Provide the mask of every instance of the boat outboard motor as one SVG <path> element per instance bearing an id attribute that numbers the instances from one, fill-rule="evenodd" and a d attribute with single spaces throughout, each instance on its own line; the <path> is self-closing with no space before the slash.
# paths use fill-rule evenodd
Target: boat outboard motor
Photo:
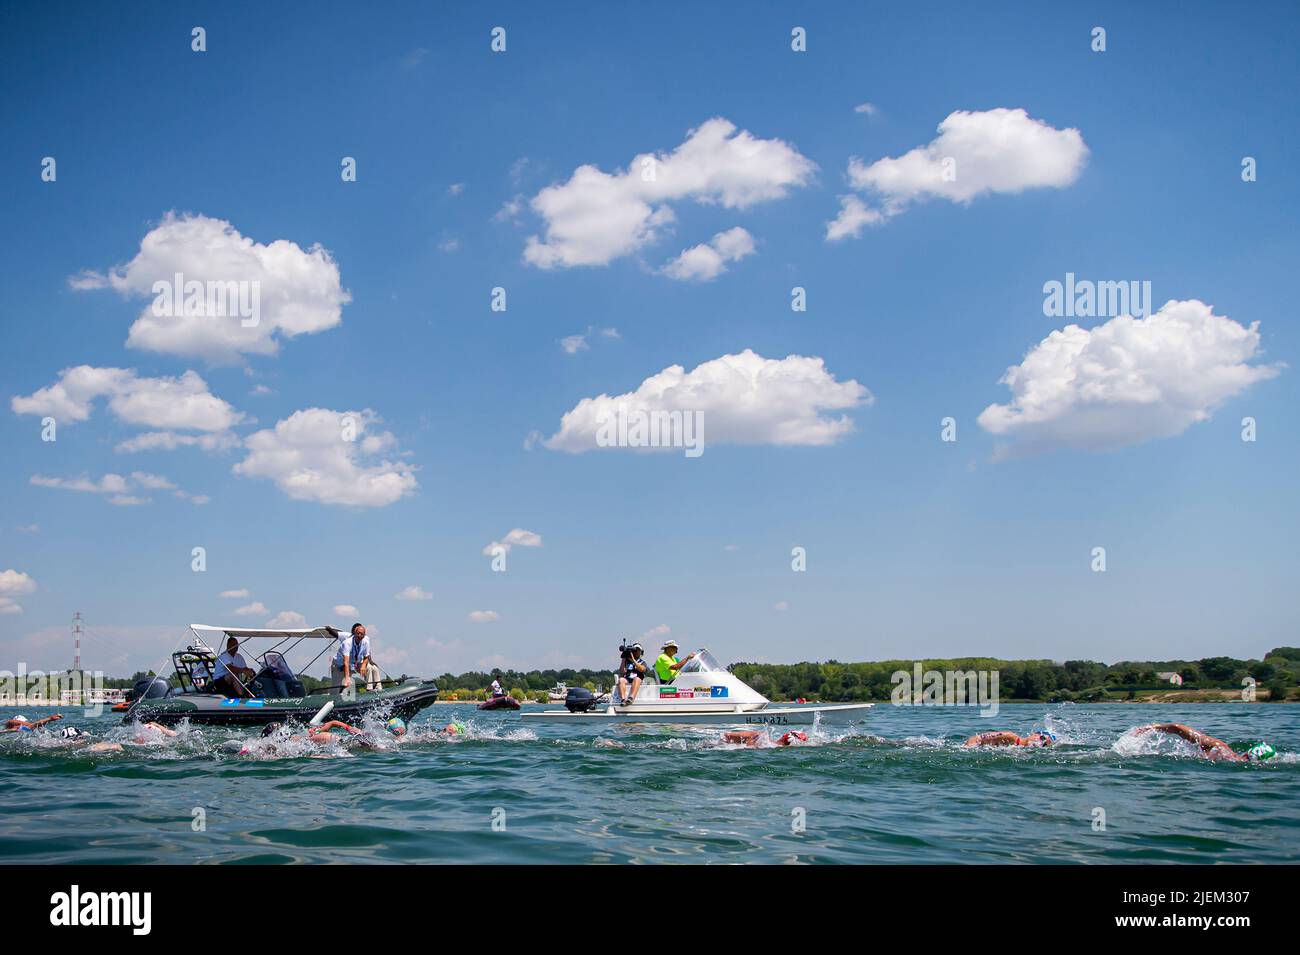
<path id="1" fill-rule="evenodd" d="M 167 681 L 160 677 L 155 676 L 151 678 L 146 677 L 136 682 L 127 696 L 129 703 L 142 699 L 156 699 L 168 697 L 170 691 L 170 687 Z"/>
<path id="2" fill-rule="evenodd" d="M 591 691 L 583 687 L 569 687 L 563 704 L 570 713 L 587 713 L 601 703 L 604 697 L 599 697 Z"/>

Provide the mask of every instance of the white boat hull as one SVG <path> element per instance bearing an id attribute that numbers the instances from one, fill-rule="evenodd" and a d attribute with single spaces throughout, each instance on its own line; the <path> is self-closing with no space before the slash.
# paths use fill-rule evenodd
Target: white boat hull
<path id="1" fill-rule="evenodd" d="M 810 725 L 817 721 L 836 722 L 863 717 L 874 703 L 805 705 L 792 707 L 770 706 L 738 712 L 731 707 L 691 707 L 642 705 L 628 708 L 604 707 L 586 713 L 573 713 L 563 709 L 521 713 L 521 719 L 595 725 L 614 723 L 631 723 L 740 726 L 787 726 Z"/>

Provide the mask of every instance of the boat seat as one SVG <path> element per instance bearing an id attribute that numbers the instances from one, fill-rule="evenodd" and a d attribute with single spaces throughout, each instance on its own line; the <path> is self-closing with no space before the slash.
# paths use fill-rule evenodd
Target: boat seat
<path id="1" fill-rule="evenodd" d="M 284 659 L 283 655 L 277 652 L 268 652 L 264 657 L 264 664 L 256 679 L 260 684 L 262 697 L 288 697 L 301 698 L 306 695 L 304 686 Z"/>
<path id="2" fill-rule="evenodd" d="M 249 687 L 263 697 L 280 698 L 301 698 L 306 696 L 305 687 L 296 677 L 288 680 L 282 679 L 271 673 L 264 671 Z"/>

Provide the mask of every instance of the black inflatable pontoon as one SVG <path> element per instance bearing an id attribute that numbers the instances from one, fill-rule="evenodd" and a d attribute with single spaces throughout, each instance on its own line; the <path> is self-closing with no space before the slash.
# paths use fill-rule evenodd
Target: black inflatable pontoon
<path id="1" fill-rule="evenodd" d="M 260 630 L 190 625 L 197 639 L 194 644 L 172 655 L 178 687 L 171 687 L 159 678 L 151 678 L 136 687 L 123 713 L 125 722 L 155 721 L 165 725 L 187 720 L 196 724 L 243 726 L 292 721 L 307 722 L 327 704 L 332 703 L 328 718 L 358 723 L 368 711 L 409 720 L 437 700 L 438 688 L 433 681 L 410 678 L 403 681 L 383 680 L 379 689 L 366 690 L 358 679 L 351 688 L 333 687 L 308 694 L 299 675 L 290 668 L 283 655 L 307 639 L 328 641 L 312 661 L 320 658 L 339 637 L 339 631 L 329 626 L 303 630 Z M 217 653 L 203 641 L 206 634 L 220 634 L 222 644 L 231 637 L 239 641 L 242 651 L 247 640 L 268 639 L 275 643 L 260 655 L 249 654 L 256 663 L 254 678 L 243 684 L 249 695 L 234 698 L 212 691 L 212 674 Z"/>

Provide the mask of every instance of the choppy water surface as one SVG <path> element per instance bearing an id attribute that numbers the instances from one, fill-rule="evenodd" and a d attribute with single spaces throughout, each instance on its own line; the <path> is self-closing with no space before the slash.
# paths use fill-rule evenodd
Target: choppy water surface
<path id="1" fill-rule="evenodd" d="M 289 741 L 265 745 L 250 731 L 187 728 L 177 739 L 143 739 L 108 714 L 92 720 L 71 712 L 59 726 L 77 725 L 98 741 L 121 741 L 124 752 L 91 753 L 86 744 L 44 732 L 0 735 L 0 861 L 13 863 L 288 862 L 832 862 L 837 863 L 1300 862 L 1300 707 L 1289 705 L 1111 705 L 1005 706 L 994 721 L 972 709 L 875 707 L 859 725 L 818 727 L 806 745 L 754 749 L 721 743 L 721 728 L 616 726 L 589 733 L 456 706 L 436 706 L 420 714 L 408 739 L 377 750 Z M 1281 754 L 1267 765 L 1211 764 L 1179 741 L 1124 735 L 1129 728 L 1156 721 L 1189 723 L 1235 745 L 1266 738 Z M 1045 725 L 1062 736 L 1052 750 L 962 750 L 963 738 L 992 728 L 1027 732 Z M 468 735 L 451 739 L 438 730 L 453 718 L 467 723 Z M 193 831 L 197 808 L 206 816 L 206 831 Z"/>

